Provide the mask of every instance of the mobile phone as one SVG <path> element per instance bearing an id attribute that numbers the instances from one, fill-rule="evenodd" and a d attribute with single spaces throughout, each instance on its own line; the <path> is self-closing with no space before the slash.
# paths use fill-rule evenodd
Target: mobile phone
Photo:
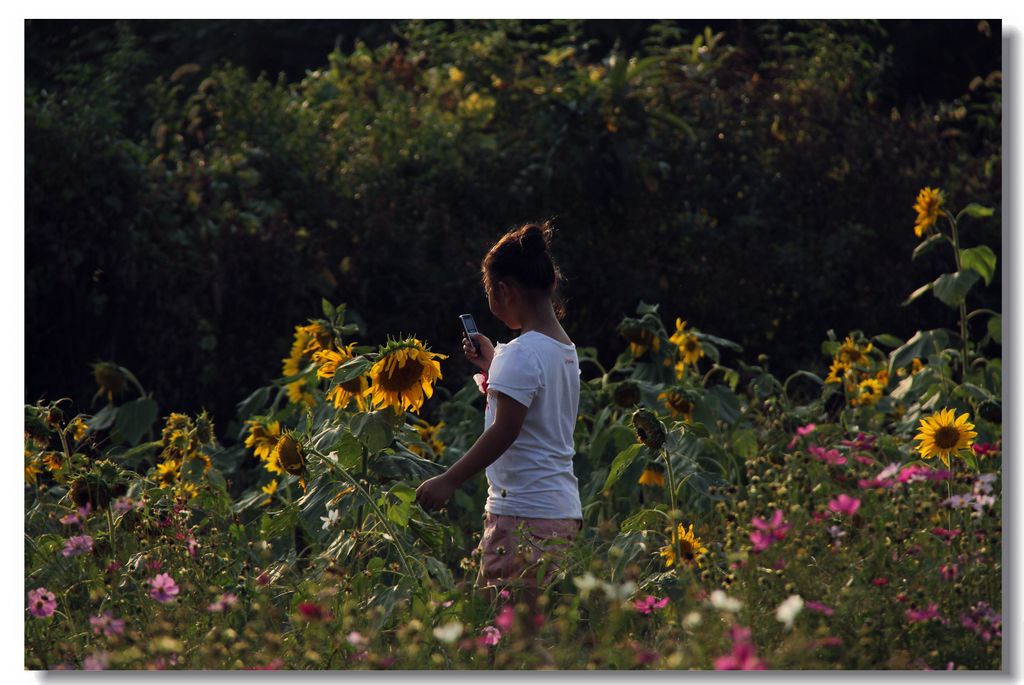
<path id="1" fill-rule="evenodd" d="M 473 336 L 479 331 L 471 314 L 461 314 L 460 319 L 468 338 L 474 345 L 477 354 L 480 354 L 480 344 Z"/>

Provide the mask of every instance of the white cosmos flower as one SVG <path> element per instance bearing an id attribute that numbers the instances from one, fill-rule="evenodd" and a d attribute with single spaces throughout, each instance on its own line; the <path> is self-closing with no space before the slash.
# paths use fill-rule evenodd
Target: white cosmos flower
<path id="1" fill-rule="evenodd" d="M 463 631 L 463 624 L 457 620 L 443 625 L 433 628 L 433 635 L 439 640 L 447 644 L 455 642 L 461 635 Z"/>
<path id="2" fill-rule="evenodd" d="M 702 617 L 699 611 L 692 611 L 686 615 L 683 620 L 683 626 L 686 628 L 692 628 L 698 626 L 702 621 Z"/>
<path id="3" fill-rule="evenodd" d="M 584 598 L 588 597 L 589 593 L 597 587 L 601 582 L 589 571 L 582 576 L 574 577 L 573 582 L 580 591 L 581 596 Z"/>
<path id="4" fill-rule="evenodd" d="M 600 581 L 606 596 L 608 600 L 612 601 L 625 602 L 633 595 L 637 588 L 637 584 L 633 581 L 627 581 L 621 585 Z"/>
<path id="5" fill-rule="evenodd" d="M 335 509 L 330 509 L 328 512 L 328 516 L 319 518 L 324 522 L 323 529 L 326 530 L 337 524 L 340 518 L 339 510 Z"/>
<path id="6" fill-rule="evenodd" d="M 742 602 L 737 599 L 728 597 L 724 591 L 720 590 L 714 590 L 710 596 L 710 603 L 717 609 L 734 613 L 739 611 L 742 606 Z"/>
<path id="7" fill-rule="evenodd" d="M 791 629 L 796 616 L 800 613 L 804 605 L 804 600 L 798 595 L 790 595 L 790 596 L 780 604 L 776 611 L 776 616 L 777 620 L 784 624 L 787 629 Z"/>

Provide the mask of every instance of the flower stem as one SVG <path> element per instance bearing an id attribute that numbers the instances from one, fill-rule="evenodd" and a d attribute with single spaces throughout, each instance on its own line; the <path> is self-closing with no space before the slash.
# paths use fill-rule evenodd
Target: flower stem
<path id="1" fill-rule="evenodd" d="M 967 330 L 966 326 L 967 318 L 965 297 L 959 304 L 959 309 L 961 344 L 961 384 L 965 382 L 966 378 L 966 370 L 968 366 L 967 349 Z M 960 252 L 956 219 L 947 211 L 946 215 L 951 224 L 955 263 L 957 273 L 961 272 L 961 267 Z"/>

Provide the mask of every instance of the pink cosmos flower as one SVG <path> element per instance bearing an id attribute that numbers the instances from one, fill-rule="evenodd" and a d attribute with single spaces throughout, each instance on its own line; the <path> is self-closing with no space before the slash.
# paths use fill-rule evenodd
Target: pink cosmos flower
<path id="1" fill-rule="evenodd" d="M 454 600 L 447 600 L 443 602 L 439 605 L 443 608 L 445 608 L 450 607 L 454 602 Z"/>
<path id="2" fill-rule="evenodd" d="M 966 628 L 978 634 L 985 642 L 989 642 L 993 637 L 1001 637 L 1001 614 L 997 613 L 986 601 L 981 601 L 971 607 L 970 613 L 961 614 L 961 624 Z"/>
<path id="3" fill-rule="evenodd" d="M 66 557 L 70 557 L 88 553 L 92 551 L 93 545 L 93 537 L 86 535 L 74 536 L 66 541 L 62 554 Z"/>
<path id="4" fill-rule="evenodd" d="M 850 497 L 845 494 L 839 494 L 837 498 L 828 502 L 828 507 L 832 512 L 850 515 L 855 514 L 861 503 L 859 499 Z"/>
<path id="5" fill-rule="evenodd" d="M 790 442 L 787 446 L 787 449 L 793 449 L 797 443 L 799 437 L 806 436 L 815 430 L 817 424 L 810 423 L 796 429 L 796 433 Z"/>
<path id="6" fill-rule="evenodd" d="M 992 484 L 997 477 L 997 473 L 986 473 L 978 476 L 973 486 L 972 491 L 975 495 L 982 494 L 991 494 L 992 490 Z"/>
<path id="7" fill-rule="evenodd" d="M 154 599 L 160 602 L 165 603 L 173 601 L 180 591 L 172 577 L 166 573 L 162 573 L 149 580 L 150 590 L 150 596 Z"/>
<path id="8" fill-rule="evenodd" d="M 481 630 L 481 634 L 477 639 L 477 645 L 482 646 L 492 646 L 497 645 L 501 638 L 503 633 L 495 627 L 490 625 L 485 627 Z"/>
<path id="9" fill-rule="evenodd" d="M 498 597 L 502 599 L 506 599 L 510 597 L 510 591 L 507 589 L 503 589 L 498 593 Z"/>
<path id="10" fill-rule="evenodd" d="M 733 649 L 732 653 L 716 658 L 714 664 L 715 670 L 767 670 L 767 664 L 756 657 L 756 649 L 751 639 L 751 631 L 747 628 L 735 624 L 730 628 L 731 638 L 733 642 Z"/>
<path id="11" fill-rule="evenodd" d="M 956 494 L 958 495 L 953 495 L 941 502 L 942 505 L 948 506 L 952 509 L 957 509 L 964 508 L 970 505 L 973 499 L 973 494 L 964 495 Z"/>
<path id="12" fill-rule="evenodd" d="M 226 611 L 238 602 L 237 596 L 231 592 L 225 592 L 216 601 L 208 605 L 207 610 L 212 613 L 220 613 Z"/>
<path id="13" fill-rule="evenodd" d="M 297 609 L 301 617 L 308 621 L 328 621 L 332 619 L 334 614 L 315 603 L 308 601 L 299 602 Z"/>
<path id="14" fill-rule="evenodd" d="M 832 616 L 834 612 L 834 609 L 822 603 L 814 601 L 807 601 L 804 605 L 805 608 L 817 611 L 827 616 Z"/>
<path id="15" fill-rule="evenodd" d="M 937 603 L 930 603 L 926 609 L 912 609 L 908 608 L 905 613 L 908 620 L 912 622 L 916 622 L 927 621 L 936 618 L 941 618 Z"/>
<path id="16" fill-rule="evenodd" d="M 774 570 L 781 570 L 785 565 L 786 561 L 784 557 L 780 557 L 772 564 L 771 568 Z"/>
<path id="17" fill-rule="evenodd" d="M 943 564 L 939 569 L 941 578 L 946 581 L 954 581 L 959 575 L 959 566 L 955 563 L 951 563 L 949 564 Z"/>
<path id="18" fill-rule="evenodd" d="M 984 457 L 995 453 L 999 451 L 998 446 L 991 443 L 974 443 L 972 446 L 973 451 L 977 456 Z"/>
<path id="19" fill-rule="evenodd" d="M 186 542 L 188 552 L 191 557 L 195 558 L 198 548 L 201 546 L 193 536 L 189 536 Z"/>
<path id="20" fill-rule="evenodd" d="M 51 616 L 54 612 L 56 608 L 56 602 L 55 595 L 44 587 L 40 587 L 28 592 L 28 608 L 31 614 L 37 618 L 45 618 Z"/>
<path id="21" fill-rule="evenodd" d="M 783 540 L 787 532 L 792 526 L 784 521 L 784 512 L 776 507 L 770 520 L 766 521 L 759 517 L 753 517 L 751 523 L 757 530 L 750 534 L 750 539 L 754 544 L 753 551 L 760 552 L 766 549 L 774 542 Z"/>
<path id="22" fill-rule="evenodd" d="M 860 463 L 866 465 L 870 465 L 876 463 L 873 459 L 865 455 L 854 455 L 854 459 Z"/>
<path id="23" fill-rule="evenodd" d="M 852 448 L 859 451 L 867 451 L 873 449 L 876 440 L 876 436 L 868 436 L 860 431 L 854 440 L 841 440 L 840 444 L 844 446 Z"/>
<path id="24" fill-rule="evenodd" d="M 951 542 L 955 538 L 961 534 L 960 529 L 948 529 L 937 527 L 930 531 L 935 535 L 944 538 L 947 543 Z"/>
<path id="25" fill-rule="evenodd" d="M 511 605 L 505 605 L 501 610 L 495 620 L 495 623 L 500 630 L 504 633 L 508 632 L 511 628 L 515 619 L 515 608 Z"/>
<path id="26" fill-rule="evenodd" d="M 78 508 L 76 512 L 64 516 L 59 519 L 61 523 L 68 525 L 74 525 L 76 524 L 84 528 L 84 522 L 92 510 L 92 504 L 88 502 L 83 506 Z"/>
<path id="27" fill-rule="evenodd" d="M 877 577 L 872 580 L 872 584 L 878 587 L 890 584 L 889 581 L 886 577 Z"/>
<path id="28" fill-rule="evenodd" d="M 111 611 L 106 611 L 104 614 L 90 617 L 90 623 L 94 634 L 100 634 L 101 632 L 108 637 L 123 634 L 125 623 L 123 619 L 114 619 Z"/>
<path id="29" fill-rule="evenodd" d="M 83 670 L 95 671 L 98 670 L 106 670 L 109 665 L 109 654 L 104 651 L 97 651 L 84 659 L 83 666 Z"/>
<path id="30" fill-rule="evenodd" d="M 842 638 L 837 636 L 826 636 L 826 637 L 816 640 L 811 643 L 811 649 L 815 649 L 821 647 L 840 647 L 843 643 Z"/>
<path id="31" fill-rule="evenodd" d="M 827 450 L 819 446 L 813 445 L 808 447 L 808 451 L 818 460 L 831 465 L 841 465 L 846 463 L 847 458 L 841 455 L 838 449 L 831 449 Z"/>
<path id="32" fill-rule="evenodd" d="M 667 605 L 669 601 L 668 597 L 660 599 L 660 600 L 650 594 L 646 598 L 637 600 L 634 601 L 634 607 L 638 612 L 646 615 L 651 613 L 652 610 L 661 608 Z"/>

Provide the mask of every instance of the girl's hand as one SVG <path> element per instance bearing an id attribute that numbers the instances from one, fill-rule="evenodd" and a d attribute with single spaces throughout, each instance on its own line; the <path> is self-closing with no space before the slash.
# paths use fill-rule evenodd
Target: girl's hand
<path id="1" fill-rule="evenodd" d="M 448 474 L 442 474 L 426 480 L 416 489 L 416 501 L 426 510 L 430 510 L 440 508 L 454 493 L 455 487 L 446 476 Z"/>
<path id="2" fill-rule="evenodd" d="M 485 372 L 489 370 L 494 354 L 494 348 L 492 343 L 487 337 L 480 333 L 474 334 L 474 338 L 480 345 L 480 353 L 478 354 L 473 344 L 470 340 L 465 332 L 463 332 L 463 347 L 466 358 L 473 364 Z"/>

